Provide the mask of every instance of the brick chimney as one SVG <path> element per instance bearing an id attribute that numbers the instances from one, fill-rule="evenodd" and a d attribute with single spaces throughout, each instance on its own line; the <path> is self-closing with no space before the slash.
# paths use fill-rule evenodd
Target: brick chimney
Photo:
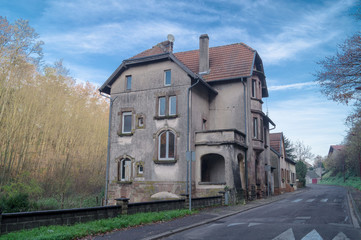
<path id="1" fill-rule="evenodd" d="M 209 38 L 207 34 L 202 34 L 199 39 L 199 73 L 202 74 L 202 73 L 205 74 L 209 73 Z"/>

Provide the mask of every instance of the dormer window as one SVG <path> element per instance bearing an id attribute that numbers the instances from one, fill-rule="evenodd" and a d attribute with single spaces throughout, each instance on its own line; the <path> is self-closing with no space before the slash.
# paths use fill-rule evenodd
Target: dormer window
<path id="1" fill-rule="evenodd" d="M 171 84 L 171 70 L 165 70 L 164 73 L 164 85 L 166 86 L 170 86 Z"/>

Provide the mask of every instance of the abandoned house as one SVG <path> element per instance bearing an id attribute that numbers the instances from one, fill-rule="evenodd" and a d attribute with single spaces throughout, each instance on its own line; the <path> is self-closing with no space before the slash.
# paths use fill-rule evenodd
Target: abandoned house
<path id="1" fill-rule="evenodd" d="M 262 110 L 263 98 L 268 97 L 268 91 L 262 61 L 257 52 L 245 44 L 239 43 L 209 48 L 209 35 L 204 34 L 199 37 L 199 49 L 190 51 L 173 53 L 174 38 L 170 38 L 128 59 L 124 60 L 121 64 L 99 89 L 101 93 L 110 95 L 111 101 L 109 182 L 108 189 L 108 197 L 111 201 L 121 197 L 129 198 L 131 202 L 148 201 L 154 195 L 161 192 L 167 192 L 177 195 L 188 193 L 187 179 L 191 178 L 191 192 L 193 196 L 202 196 L 217 195 L 220 190 L 229 189 L 232 196 L 252 198 L 265 196 L 270 180 L 270 170 L 269 125 L 276 126 Z M 191 163 L 191 167 L 187 168 L 187 158 Z"/>
<path id="2" fill-rule="evenodd" d="M 285 150 L 283 132 L 279 133 L 271 133 L 270 136 L 271 163 L 272 169 L 272 175 L 271 179 L 273 179 L 272 188 L 272 193 L 277 195 L 282 193 L 287 192 L 293 191 L 297 189 L 296 178 L 296 170 L 294 161 L 287 157 Z"/>

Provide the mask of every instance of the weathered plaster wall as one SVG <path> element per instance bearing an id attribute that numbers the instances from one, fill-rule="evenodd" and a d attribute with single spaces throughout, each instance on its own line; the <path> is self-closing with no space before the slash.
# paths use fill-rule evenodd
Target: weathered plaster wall
<path id="1" fill-rule="evenodd" d="M 133 181 L 151 181 L 155 184 L 159 183 L 172 181 L 174 182 L 185 181 L 186 167 L 185 155 L 186 147 L 186 103 L 187 89 L 191 81 L 188 75 L 174 63 L 170 61 L 166 61 L 143 66 L 132 67 L 123 72 L 111 89 L 111 95 L 113 99 L 116 98 L 113 105 L 111 127 L 111 148 L 109 180 L 112 184 L 112 191 L 118 192 L 115 197 L 129 197 L 130 191 L 122 192 L 128 196 L 121 196 L 121 189 L 124 185 L 124 189 L 134 188 L 135 183 L 123 184 L 117 182 L 117 159 L 127 156 L 131 157 L 133 165 L 132 169 Z M 157 159 L 157 146 L 158 142 L 157 135 L 163 129 L 167 128 L 176 132 L 176 162 L 167 164 L 155 163 Z M 178 117 L 166 119 L 157 119 L 158 105 L 158 96 L 177 95 L 177 113 Z M 132 124 L 132 136 L 118 135 L 121 126 L 121 111 L 132 111 L 133 115 Z M 164 86 L 164 71 L 169 69 L 172 71 L 172 86 Z M 144 128 L 136 128 L 136 115 L 143 114 L 144 118 Z M 136 177 L 136 165 L 139 161 L 144 163 L 143 176 Z M 125 80 L 128 75 L 132 75 L 132 85 L 130 91 L 125 90 Z M 175 193 L 179 194 L 183 191 L 180 187 L 176 187 Z"/>

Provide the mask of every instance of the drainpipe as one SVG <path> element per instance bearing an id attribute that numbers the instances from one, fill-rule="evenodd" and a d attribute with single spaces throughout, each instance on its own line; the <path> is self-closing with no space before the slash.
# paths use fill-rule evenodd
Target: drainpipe
<path id="1" fill-rule="evenodd" d="M 117 98 L 116 96 L 113 100 L 110 96 L 105 95 L 100 92 L 100 95 L 109 99 L 110 100 L 109 115 L 108 134 L 107 154 L 106 170 L 106 174 L 105 193 L 105 207 L 108 203 L 108 192 L 109 174 L 110 156 L 110 151 L 111 133 L 111 127 L 112 109 L 113 103 L 116 99 Z"/>
<path id="2" fill-rule="evenodd" d="M 189 196 L 189 209 L 191 212 L 192 208 L 191 210 L 192 185 L 192 163 L 192 159 L 189 159 L 189 161 L 187 161 L 187 185 L 186 192 Z M 190 110 L 189 103 L 190 92 L 193 87 L 199 83 L 199 79 L 197 79 L 197 82 L 196 82 L 188 88 L 187 97 L 187 152 L 189 152 L 190 148 L 190 142 L 189 135 L 190 137 L 189 131 L 190 133 L 190 126 L 189 128 L 190 123 L 190 119 L 189 115 Z"/>
<path id="3" fill-rule="evenodd" d="M 248 127 L 247 126 L 247 104 L 246 99 L 247 101 L 246 94 L 246 86 L 247 88 L 246 81 L 246 77 L 245 79 L 244 77 L 242 82 L 244 87 L 244 108 L 245 126 L 245 134 L 246 146 L 248 146 L 248 141 L 247 132 Z M 245 151 L 245 177 L 246 195 L 246 199 L 248 199 L 248 168 L 247 159 L 248 147 Z"/>

